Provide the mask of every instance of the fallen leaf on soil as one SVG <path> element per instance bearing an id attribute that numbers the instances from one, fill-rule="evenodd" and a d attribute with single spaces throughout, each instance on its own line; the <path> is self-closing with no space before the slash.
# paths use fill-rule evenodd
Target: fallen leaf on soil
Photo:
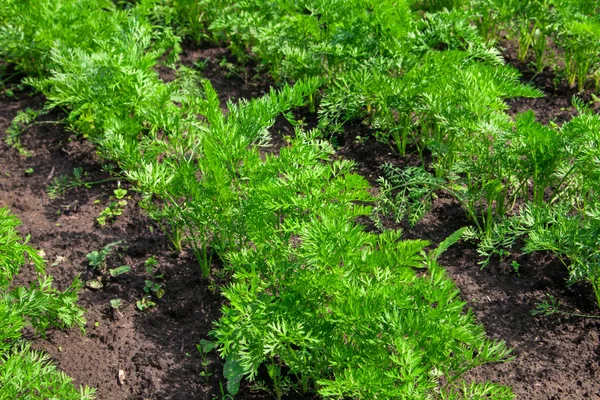
<path id="1" fill-rule="evenodd" d="M 85 286 L 91 289 L 99 290 L 100 289 L 104 286 L 103 285 L 100 281 L 96 280 L 88 280 L 87 282 L 86 280 Z"/>

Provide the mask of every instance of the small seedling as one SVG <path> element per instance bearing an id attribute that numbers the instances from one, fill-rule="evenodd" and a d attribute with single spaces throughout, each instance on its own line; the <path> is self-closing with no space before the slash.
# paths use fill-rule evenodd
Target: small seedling
<path id="1" fill-rule="evenodd" d="M 34 110 L 28 107 L 25 111 L 19 111 L 9 127 L 6 130 L 6 135 L 5 139 L 7 144 L 18 150 L 21 155 L 28 157 L 32 155 L 31 152 L 22 147 L 21 140 L 22 133 L 32 126 L 42 124 L 56 124 L 63 123 L 60 121 L 36 121 L 37 117 L 47 114 L 48 110 L 44 108 L 38 110 Z M 8 89 L 4 93 L 9 97 L 13 97 L 15 93 Z"/>
<path id="2" fill-rule="evenodd" d="M 217 286 L 216 282 L 212 279 L 211 279 L 208 285 L 208 289 L 210 290 L 212 294 L 216 294 L 217 292 Z"/>
<path id="3" fill-rule="evenodd" d="M 204 70 L 208 64 L 208 63 L 210 60 L 210 58 L 206 58 L 202 60 L 196 60 L 198 61 L 194 62 L 194 66 L 200 71 L 204 71 Z"/>
<path id="4" fill-rule="evenodd" d="M 109 272 L 112 277 L 114 277 L 127 273 L 131 271 L 131 267 L 127 265 L 123 265 L 117 268 L 110 269 Z"/>
<path id="5" fill-rule="evenodd" d="M 100 289 L 103 287 L 102 280 L 103 278 L 114 277 L 127 273 L 131 270 L 130 266 L 125 265 L 107 270 L 107 258 L 116 246 L 123 242 L 119 241 L 117 242 L 109 243 L 102 249 L 98 251 L 93 251 L 87 254 L 86 257 L 90 266 L 100 273 L 97 279 L 93 279 L 86 282 L 86 286 L 93 289 Z"/>
<path id="6" fill-rule="evenodd" d="M 216 344 L 210 341 L 202 339 L 199 344 L 196 344 L 197 349 L 200 354 L 202 359 L 201 363 L 203 371 L 200 372 L 200 376 L 207 379 L 213 374 L 208 371 L 208 367 L 212 362 L 207 358 L 207 354 L 215 348 Z"/>
<path id="7" fill-rule="evenodd" d="M 98 251 L 93 251 L 87 254 L 86 257 L 88 261 L 90 266 L 97 270 L 104 270 L 106 267 L 106 260 L 109 255 L 113 251 L 114 247 L 122 243 L 122 241 L 113 242 L 108 244 Z"/>
<path id="8" fill-rule="evenodd" d="M 593 318 L 595 319 L 600 318 L 600 315 L 591 315 L 576 313 L 565 311 L 560 309 L 561 303 L 554 296 L 549 293 L 546 293 L 547 299 L 538 304 L 535 309 L 531 310 L 531 314 L 535 316 L 550 316 L 554 314 L 559 314 L 559 315 L 575 317 L 586 318 Z"/>
<path id="9" fill-rule="evenodd" d="M 150 256 L 144 263 L 144 265 L 148 274 L 152 274 L 154 271 L 158 266 L 158 262 L 154 256 Z"/>
<path id="10" fill-rule="evenodd" d="M 164 274 L 157 271 L 158 267 L 158 262 L 154 256 L 148 258 L 144 263 L 147 275 L 149 275 L 151 279 L 145 280 L 144 292 L 148 295 L 152 294 L 159 299 L 163 297 L 164 293 L 163 284 L 158 283 L 154 280 L 164 279 Z"/>
<path id="11" fill-rule="evenodd" d="M 122 304 L 122 300 L 118 298 L 114 299 L 111 299 L 109 303 L 110 303 L 110 307 L 114 310 L 116 310 L 118 311 Z"/>
<path id="12" fill-rule="evenodd" d="M 34 173 L 34 168 L 30 167 L 31 168 L 27 168 L 25 171 L 25 175 L 27 176 L 30 175 Z"/>
<path id="13" fill-rule="evenodd" d="M 511 253 L 504 249 L 497 249 L 496 252 L 501 260 L 502 260 L 506 257 L 510 255 L 510 254 Z"/>
<path id="14" fill-rule="evenodd" d="M 227 78 L 231 78 L 232 76 L 236 76 L 242 80 L 247 83 L 248 81 L 248 74 L 246 69 L 241 66 L 229 62 L 224 56 L 219 63 L 219 65 L 224 71 L 224 73 Z"/>
<path id="15" fill-rule="evenodd" d="M 164 289 L 162 289 L 162 284 L 157 283 L 150 280 L 145 280 L 145 284 L 144 291 L 147 295 L 153 294 L 159 299 L 163 297 L 164 295 Z"/>
<path id="16" fill-rule="evenodd" d="M 137 308 L 142 311 L 151 307 L 153 307 L 157 304 L 152 300 L 153 296 L 160 300 L 163 297 L 165 293 L 163 284 L 155 281 L 159 279 L 164 279 L 164 274 L 157 271 L 159 264 L 155 257 L 152 256 L 146 260 L 144 264 L 147 275 L 151 278 L 145 280 L 145 284 L 143 290 L 145 294 L 142 299 L 136 302 Z"/>
<path id="17" fill-rule="evenodd" d="M 125 208 L 128 203 L 124 198 L 127 195 L 128 191 L 119 187 L 113 191 L 114 195 L 114 200 L 110 202 L 108 206 L 103 210 L 97 219 L 98 225 L 106 225 L 107 222 L 111 222 L 115 220 L 117 216 L 121 215 Z"/>
<path id="18" fill-rule="evenodd" d="M 136 304 L 137 308 L 141 311 L 143 311 L 156 305 L 156 303 L 151 300 L 149 296 L 144 296 L 141 300 L 137 301 Z"/>
<path id="19" fill-rule="evenodd" d="M 514 259 L 511 263 L 511 266 L 516 274 L 519 276 L 520 276 L 519 272 L 520 264 L 515 260 Z"/>
<path id="20" fill-rule="evenodd" d="M 49 198 L 53 200 L 62 196 L 72 189 L 83 186 L 88 187 L 89 183 L 85 182 L 85 178 L 87 175 L 83 170 L 83 168 L 78 167 L 73 169 L 73 173 L 71 177 L 67 175 L 61 175 L 55 178 L 46 189 Z"/>

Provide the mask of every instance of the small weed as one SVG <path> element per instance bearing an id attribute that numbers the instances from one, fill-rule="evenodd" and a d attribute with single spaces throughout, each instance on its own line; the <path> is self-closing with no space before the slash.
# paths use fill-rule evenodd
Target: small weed
<path id="1" fill-rule="evenodd" d="M 37 117 L 47 114 L 48 110 L 44 109 L 36 110 L 28 108 L 26 110 L 18 112 L 16 117 L 13 120 L 10 126 L 6 131 L 6 143 L 19 151 L 20 154 L 27 157 L 32 155 L 30 152 L 22 147 L 21 140 L 22 133 L 30 127 L 34 125 L 43 124 L 58 124 L 63 122 L 61 121 L 36 121 Z M 15 96 L 11 89 L 4 92 L 10 97 Z"/>
<path id="2" fill-rule="evenodd" d="M 519 272 L 520 266 L 520 264 L 515 260 L 514 259 L 511 263 L 511 266 L 516 274 L 519 276 L 520 276 Z"/>
<path id="3" fill-rule="evenodd" d="M 230 62 L 229 62 L 224 56 L 218 65 L 225 70 L 225 76 L 230 79 L 232 76 L 236 76 L 241 79 L 246 83 L 248 82 L 248 74 L 246 70 L 243 66 L 239 66 Z"/>
<path id="4" fill-rule="evenodd" d="M 135 303 L 137 307 L 140 311 L 144 311 L 149 308 L 156 306 L 156 303 L 151 300 L 151 296 L 145 296 L 140 300 Z"/>
<path id="5" fill-rule="evenodd" d="M 46 191 L 50 199 L 54 200 L 62 196 L 72 189 L 79 187 L 84 186 L 88 187 L 88 183 L 84 182 L 87 175 L 81 167 L 77 167 L 73 169 L 72 177 L 64 174 L 54 178 L 47 188 Z"/>
<path id="6" fill-rule="evenodd" d="M 194 65 L 200 72 L 204 71 L 207 65 L 210 60 L 211 59 L 207 58 L 203 60 L 197 60 L 194 64 Z"/>
<path id="7" fill-rule="evenodd" d="M 98 224 L 102 226 L 106 225 L 107 223 L 115 220 L 117 216 L 122 215 L 125 208 L 128 203 L 124 198 L 127 194 L 127 190 L 120 188 L 113 190 L 114 196 L 110 198 L 113 199 L 106 208 L 102 211 L 97 219 Z"/>
<path id="8" fill-rule="evenodd" d="M 146 260 L 144 264 L 146 272 L 150 279 L 146 279 L 143 290 L 145 294 L 142 299 L 136 302 L 137 308 L 142 311 L 148 308 L 154 307 L 157 304 L 152 300 L 153 296 L 158 299 L 161 299 L 165 293 L 163 283 L 159 283 L 156 281 L 164 279 L 164 274 L 158 272 L 158 262 L 155 257 L 152 256 Z"/>
<path id="9" fill-rule="evenodd" d="M 596 319 L 600 318 L 600 315 L 590 315 L 586 314 L 574 313 L 566 311 L 560 309 L 561 303 L 554 296 L 547 292 L 546 295 L 547 299 L 543 301 L 539 304 L 531 311 L 532 315 L 537 316 L 550 316 L 556 314 L 567 316 L 585 318 L 592 318 Z"/>
<path id="10" fill-rule="evenodd" d="M 212 362 L 207 358 L 207 354 L 214 349 L 216 345 L 214 342 L 202 339 L 199 344 L 196 344 L 197 349 L 201 356 L 202 373 L 201 371 L 199 375 L 207 380 L 213 374 L 208 371 L 208 367 Z"/>
<path id="11" fill-rule="evenodd" d="M 98 251 L 93 251 L 87 254 L 86 257 L 90 266 L 96 270 L 100 275 L 96 279 L 88 280 L 85 285 L 93 289 L 100 289 L 103 287 L 102 280 L 111 277 L 115 277 L 130 272 L 130 266 L 124 265 L 116 268 L 108 269 L 107 264 L 107 259 L 112 252 L 115 246 L 119 245 L 123 241 L 109 243 L 102 249 Z"/>
<path id="12" fill-rule="evenodd" d="M 122 300 L 118 298 L 114 299 L 111 299 L 109 303 L 110 303 L 110 307 L 114 310 L 117 310 L 117 312 L 122 305 Z"/>
<path id="13" fill-rule="evenodd" d="M 107 258 L 112 252 L 114 247 L 122 243 L 122 241 L 113 242 L 108 244 L 98 251 L 93 251 L 87 254 L 86 257 L 88 261 L 90 266 L 99 271 L 106 269 L 106 262 Z"/>

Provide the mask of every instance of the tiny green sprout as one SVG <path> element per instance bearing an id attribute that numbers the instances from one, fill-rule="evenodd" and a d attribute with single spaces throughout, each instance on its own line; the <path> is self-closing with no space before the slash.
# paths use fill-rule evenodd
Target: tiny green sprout
<path id="1" fill-rule="evenodd" d="M 25 171 L 25 174 L 28 175 L 32 174 L 34 172 L 34 168 L 30 167 L 31 168 L 27 168 Z"/>
<path id="2" fill-rule="evenodd" d="M 141 300 L 137 301 L 136 304 L 137 308 L 141 311 L 143 311 L 156 305 L 156 303 L 151 300 L 150 301 L 150 296 L 144 296 Z"/>
<path id="3" fill-rule="evenodd" d="M 104 226 L 109 222 L 114 220 L 118 216 L 122 214 L 128 202 L 123 198 L 127 195 L 128 191 L 124 189 L 120 188 L 120 184 L 119 187 L 113 191 L 115 200 L 118 201 L 111 201 L 108 206 L 101 213 L 96 219 L 99 225 Z"/>
<path id="4" fill-rule="evenodd" d="M 161 299 L 164 295 L 165 294 L 164 289 L 163 289 L 161 284 L 154 282 L 150 280 L 145 280 L 145 284 L 144 291 L 147 294 L 153 293 L 158 299 Z"/>
<path id="5" fill-rule="evenodd" d="M 158 262 L 154 256 L 150 256 L 144 263 L 145 267 L 148 274 L 152 274 L 153 273 L 155 268 L 158 266 Z"/>
<path id="6" fill-rule="evenodd" d="M 199 71 L 203 71 L 206 67 L 208 63 L 210 60 L 210 58 L 206 58 L 203 60 L 198 60 L 193 64 Z"/>
<path id="7" fill-rule="evenodd" d="M 48 186 L 46 190 L 49 198 L 53 200 L 62 196 L 70 190 L 80 187 L 88 187 L 91 183 L 86 181 L 85 179 L 87 175 L 81 167 L 77 167 L 73 169 L 72 177 L 64 174 L 54 178 L 53 180 Z"/>
<path id="8" fill-rule="evenodd" d="M 126 265 L 124 265 L 117 268 L 111 269 L 110 268 L 109 272 L 112 277 L 114 277 L 127 273 L 131 271 L 131 267 Z"/>
<path id="9" fill-rule="evenodd" d="M 120 188 L 116 189 L 113 191 L 115 196 L 118 200 L 122 199 L 127 195 L 128 191 L 119 187 Z"/>
<path id="10" fill-rule="evenodd" d="M 530 313 L 534 316 L 549 316 L 557 314 L 570 317 L 589 318 L 597 319 L 600 318 L 600 315 L 590 315 L 586 314 L 576 313 L 565 311 L 560 309 L 561 305 L 560 301 L 555 298 L 554 296 L 549 293 L 546 293 L 546 299 L 537 305 Z"/>
<path id="11" fill-rule="evenodd" d="M 110 307 L 115 310 L 117 310 L 121 307 L 122 303 L 122 300 L 118 298 L 114 299 L 111 299 L 109 303 L 110 303 Z"/>
<path id="12" fill-rule="evenodd" d="M 516 274 L 519 275 L 519 272 L 520 264 L 515 260 L 514 259 L 511 263 L 511 265 Z"/>
<path id="13" fill-rule="evenodd" d="M 496 251 L 501 261 L 502 260 L 504 259 L 504 257 L 511 255 L 510 254 L 507 250 L 503 249 L 500 249 Z"/>
<path id="14" fill-rule="evenodd" d="M 213 280 L 211 280 L 208 285 L 208 289 L 212 292 L 210 293 L 216 294 L 217 292 L 217 286 L 215 281 Z"/>
<path id="15" fill-rule="evenodd" d="M 100 322 L 99 321 L 95 321 L 94 325 L 95 327 L 99 327 L 100 326 Z"/>
<path id="16" fill-rule="evenodd" d="M 89 263 L 89 265 L 95 269 L 101 270 L 106 267 L 106 260 L 112 251 L 114 247 L 122 243 L 122 241 L 113 242 L 108 244 L 98 251 L 92 251 L 85 256 Z"/>
<path id="17" fill-rule="evenodd" d="M 355 142 L 358 144 L 365 144 L 368 138 L 365 136 L 356 135 Z"/>
<path id="18" fill-rule="evenodd" d="M 208 340 L 202 339 L 199 344 L 196 344 L 196 347 L 201 357 L 201 363 L 203 370 L 200 374 L 200 376 L 206 378 L 211 377 L 212 373 L 208 371 L 208 367 L 211 363 L 207 356 L 209 352 L 213 350 L 216 346 L 216 343 Z"/>

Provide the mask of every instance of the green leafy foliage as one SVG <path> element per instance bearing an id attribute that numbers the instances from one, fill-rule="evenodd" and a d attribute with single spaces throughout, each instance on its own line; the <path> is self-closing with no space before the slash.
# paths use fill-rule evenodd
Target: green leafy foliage
<path id="1" fill-rule="evenodd" d="M 118 26 L 100 14 L 106 14 L 105 10 L 113 10 L 115 5 L 109 0 L 98 0 L 42 2 L 38 2 L 34 8 L 30 3 L 17 0 L 8 0 L 3 2 L 0 12 L 0 21 L 2 25 L 0 32 L 0 47 L 7 61 L 15 63 L 19 69 L 28 74 L 40 75 L 46 71 L 50 61 L 51 51 L 57 42 L 70 43 L 78 43 L 78 47 L 88 49 L 95 48 L 95 39 L 111 37 L 115 32 L 112 28 Z M 89 32 L 96 32 L 96 35 L 90 35 Z"/>
<path id="2" fill-rule="evenodd" d="M 577 81 L 577 86 L 580 92 L 584 90 L 586 82 L 589 77 L 594 79 L 596 92 L 600 92 L 600 60 L 600 19 L 582 18 L 573 20 L 565 24 L 564 30 L 560 38 L 562 46 L 565 48 L 565 66 L 568 82 L 572 87 Z"/>
<path id="3" fill-rule="evenodd" d="M 353 162 L 333 159 L 333 146 L 321 139 L 323 132 L 299 128 L 277 155 L 266 152 L 275 118 L 282 114 L 297 126 L 290 109 L 316 104 L 317 90 L 323 86 L 325 99 L 345 76 L 352 85 L 372 70 L 397 85 L 379 103 L 360 100 L 355 104 L 371 107 L 366 117 L 393 115 L 400 103 L 389 106 L 385 102 L 404 92 L 397 82 L 419 83 L 417 71 L 426 70 L 436 82 L 440 71 L 456 72 L 460 79 L 450 85 L 435 83 L 416 109 L 431 110 L 426 116 L 408 124 L 426 133 L 411 140 L 422 149 L 444 143 L 436 150 L 440 165 L 459 158 L 455 139 L 469 133 L 464 128 L 453 138 L 442 133 L 445 119 L 462 120 L 433 90 L 458 87 L 463 80 L 481 78 L 472 87 L 486 87 L 487 105 L 502 123 L 503 98 L 534 91 L 520 85 L 515 72 L 500 65 L 498 54 L 481 41 L 465 45 L 466 38 L 478 41 L 474 29 L 447 12 L 419 27 L 419 35 L 410 35 L 413 22 L 408 5 L 391 1 L 313 2 L 308 3 L 278 2 L 266 10 L 261 2 L 221 3 L 219 10 L 233 49 L 243 59 L 248 45 L 265 60 L 263 64 L 279 79 L 295 81 L 258 99 L 228 104 L 225 112 L 213 87 L 187 68 L 177 68 L 174 81 L 165 84 L 157 75 L 156 66 L 177 55 L 179 39 L 167 28 L 153 25 L 156 2 L 100 13 L 94 8 L 77 23 L 93 18 L 90 27 L 107 24 L 110 35 L 98 37 L 91 45 L 69 40 L 54 43 L 50 52 L 40 46 L 37 66 L 40 78 L 27 80 L 49 99 L 47 106 L 68 109 L 67 121 L 96 144 L 100 155 L 115 162 L 144 198 L 143 206 L 171 235 L 176 248 L 189 247 L 196 256 L 203 276 L 211 274 L 213 253 L 220 257 L 232 280 L 222 291 L 228 302 L 213 329 L 215 347 L 225 359 L 229 392 L 236 393 L 242 379 L 254 380 L 261 365 L 266 368 L 279 398 L 292 388 L 333 398 L 430 398 L 437 395 L 459 398 L 480 392 L 510 398 L 509 388 L 486 384 L 466 386 L 461 379 L 466 371 L 481 364 L 509 359 L 505 343 L 488 340 L 436 259 L 459 235 L 454 235 L 435 252 L 425 253 L 426 241 L 402 239 L 401 232 L 368 233 L 355 219 L 371 214 L 374 201 L 365 179 L 353 173 Z M 29 24 L 44 32 L 44 21 L 31 14 Z M 136 303 L 140 310 L 154 305 L 149 295 Z M 291 42 L 273 41 L 273 36 L 285 31 Z M 156 279 L 148 279 L 148 293 L 157 293 Z M 322 110 L 335 110 L 340 101 L 329 96 L 331 103 Z M 407 69 L 401 68 L 405 56 L 414 55 Z M 443 45 L 459 47 L 444 52 L 434 47 Z M 445 27 L 453 27 L 457 34 L 443 35 Z M 400 76 L 413 70 L 415 75 L 404 80 Z M 55 12 L 56 24 L 62 24 L 63 16 Z M 230 22 L 241 27 L 229 34 Z M 424 86 L 416 86 L 411 93 L 416 96 Z M 479 110 L 473 100 L 468 110 Z"/>
<path id="4" fill-rule="evenodd" d="M 95 250 L 87 254 L 86 257 L 91 267 L 92 267 L 98 270 L 104 270 L 107 266 L 107 258 L 112 252 L 115 247 L 122 243 L 122 241 L 119 241 L 110 243 L 105 246 L 100 250 Z"/>
<path id="5" fill-rule="evenodd" d="M 595 81 L 595 88 L 598 93 L 600 78 L 598 74 L 600 61 L 599 34 L 600 30 L 600 7 L 597 1 L 589 0 L 538 0 L 534 1 L 524 0 L 501 1 L 495 0 L 470 0 L 470 6 L 472 19 L 478 24 L 483 35 L 488 39 L 494 39 L 502 29 L 518 39 L 518 58 L 522 61 L 526 61 L 530 53 L 533 57 L 533 63 L 537 72 L 541 72 L 547 65 L 556 70 L 562 70 L 569 84 L 573 86 L 577 83 L 578 90 L 582 92 L 590 79 Z M 548 45 L 554 43 L 554 49 Z"/>
<path id="6" fill-rule="evenodd" d="M 381 140 L 393 142 L 400 153 L 404 154 L 409 144 L 427 148 L 432 142 L 429 136 L 447 137 L 444 142 L 450 143 L 457 139 L 454 130 L 466 129 L 466 124 L 481 126 L 498 117 L 498 112 L 506 108 L 503 99 L 518 96 L 538 97 L 541 93 L 519 84 L 517 72 L 503 65 L 499 52 L 481 39 L 469 22 L 469 16 L 460 9 L 429 14 L 417 20 L 405 2 L 356 0 L 334 2 L 317 0 L 297 2 L 255 0 L 251 1 L 207 1 L 205 8 L 210 23 L 209 30 L 215 37 L 228 42 L 232 51 L 242 61 L 252 58 L 265 67 L 276 80 L 282 81 L 317 76 L 326 78 L 319 111 L 321 126 L 335 133 L 346 120 L 361 120 L 370 126 Z M 453 107 L 464 104 L 464 109 Z M 477 98 L 473 93 L 482 93 Z"/>
<path id="7" fill-rule="evenodd" d="M 527 173 L 526 182 L 530 182 L 531 197 L 521 194 L 530 201 L 511 217 L 501 220 L 480 244 L 480 251 L 487 259 L 501 249 L 510 247 L 520 238 L 525 238 L 525 252 L 544 250 L 551 251 L 563 258 L 570 272 L 570 283 L 585 280 L 591 281 L 600 307 L 600 291 L 597 283 L 599 274 L 597 255 L 598 245 L 597 241 L 599 206 L 597 198 L 600 156 L 597 145 L 600 139 L 600 117 L 579 106 L 581 114 L 559 128 L 550 129 L 536 124 L 523 141 L 515 140 L 511 142 L 518 152 L 518 160 L 530 160 L 516 171 Z M 521 122 L 534 123 L 527 114 Z"/>
<path id="8" fill-rule="evenodd" d="M 58 398 L 69 400 L 78 400 L 93 399 L 94 390 L 84 387 L 78 390 L 74 387 L 70 378 L 55 368 L 48 356 L 41 352 L 32 350 L 22 337 L 22 328 L 31 326 L 38 335 L 44 335 L 46 330 L 51 327 L 62 328 L 77 326 L 83 331 L 84 324 L 83 311 L 77 305 L 77 294 L 82 285 L 80 280 L 76 279 L 63 293 L 52 287 L 52 277 L 44 274 L 44 260 L 22 240 L 16 230 L 20 222 L 5 208 L 0 208 L 0 399 L 15 399 L 19 398 L 38 399 Z M 20 286 L 12 287 L 11 282 L 18 273 L 20 268 L 29 262 L 34 265 L 38 274 L 38 279 L 28 287 Z"/>
<path id="9" fill-rule="evenodd" d="M 98 225 L 106 225 L 107 222 L 111 222 L 115 220 L 118 216 L 122 214 L 125 208 L 128 203 L 124 198 L 127 194 L 127 190 L 123 189 L 119 187 L 119 188 L 114 190 L 114 201 L 111 201 L 108 206 L 102 211 L 97 219 Z"/>

